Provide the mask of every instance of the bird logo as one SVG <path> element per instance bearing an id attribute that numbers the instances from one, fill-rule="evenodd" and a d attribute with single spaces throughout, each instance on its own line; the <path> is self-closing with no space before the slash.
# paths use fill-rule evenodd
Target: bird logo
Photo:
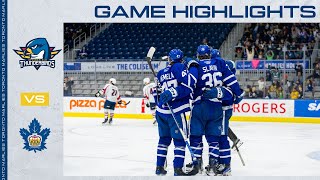
<path id="1" fill-rule="evenodd" d="M 62 50 L 55 50 L 54 51 L 55 47 L 50 47 L 47 40 L 44 38 L 37 38 L 31 40 L 27 43 L 25 47 L 20 47 L 20 50 L 17 50 L 13 49 L 15 53 L 19 55 L 23 60 L 19 60 L 20 67 L 22 68 L 30 66 L 34 66 L 37 70 L 42 66 L 47 66 L 51 68 L 55 68 L 55 60 L 51 60 Z"/>

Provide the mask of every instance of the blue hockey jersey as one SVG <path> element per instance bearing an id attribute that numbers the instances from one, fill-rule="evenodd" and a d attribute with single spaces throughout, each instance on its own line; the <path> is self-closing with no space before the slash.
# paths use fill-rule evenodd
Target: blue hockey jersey
<path id="1" fill-rule="evenodd" d="M 223 110 L 233 109 L 231 108 L 233 108 L 234 100 L 232 90 L 231 92 L 230 88 L 227 88 L 225 89 L 229 91 L 225 91 L 229 93 L 227 94 L 233 98 L 224 98 L 222 101 Z M 226 65 L 227 65 L 231 72 L 235 75 L 236 73 L 235 63 L 233 61 L 229 60 L 225 60 Z M 221 59 L 222 61 L 224 60 L 222 59 Z"/>
<path id="2" fill-rule="evenodd" d="M 205 59 L 207 60 L 203 60 L 199 61 L 198 74 L 197 82 L 196 87 L 194 94 L 194 103 L 196 103 L 200 100 L 203 93 L 206 89 L 211 89 L 212 87 L 223 86 L 228 87 L 231 91 L 231 92 L 237 96 L 241 96 L 242 95 L 242 91 L 234 75 L 230 70 L 223 59 Z M 222 102 L 221 100 L 217 99 L 212 99 L 209 101 L 218 102 Z"/>
<path id="3" fill-rule="evenodd" d="M 181 113 L 185 112 L 190 111 L 190 105 L 189 101 L 193 92 L 193 90 L 190 86 L 189 75 L 189 73 L 184 64 L 178 63 L 174 63 L 159 71 L 157 75 L 157 78 L 161 86 L 163 91 L 167 90 L 172 87 L 177 91 L 177 96 L 168 103 L 171 107 L 174 113 Z M 160 106 L 157 102 L 157 112 L 163 114 L 167 115 L 171 115 L 171 113 L 169 109 L 166 105 L 162 105 Z"/>

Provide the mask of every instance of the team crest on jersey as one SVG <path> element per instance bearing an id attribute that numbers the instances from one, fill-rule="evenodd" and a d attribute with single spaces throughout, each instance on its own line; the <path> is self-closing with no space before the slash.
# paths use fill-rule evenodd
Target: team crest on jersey
<path id="1" fill-rule="evenodd" d="M 41 66 L 47 66 L 51 68 L 55 68 L 55 60 L 51 60 L 62 50 L 55 50 L 54 51 L 55 47 L 50 47 L 47 40 L 44 38 L 37 38 L 29 41 L 24 47 L 20 47 L 20 50 L 17 50 L 13 49 L 15 53 L 19 55 L 23 60 L 19 60 L 20 68 L 22 68 L 32 66 L 34 66 L 37 71 Z"/>
<path id="2" fill-rule="evenodd" d="M 37 151 L 41 151 L 45 149 L 46 149 L 46 142 L 45 142 L 50 133 L 50 129 L 48 128 L 41 130 L 41 126 L 39 122 L 35 117 L 30 124 L 28 130 L 24 128 L 21 128 L 19 132 L 22 137 L 24 141 L 24 145 L 23 149 L 25 149 L 29 151 L 33 151 L 36 153 Z"/>

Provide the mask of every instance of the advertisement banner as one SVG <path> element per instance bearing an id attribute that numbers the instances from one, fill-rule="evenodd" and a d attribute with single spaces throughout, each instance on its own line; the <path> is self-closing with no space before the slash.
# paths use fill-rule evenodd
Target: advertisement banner
<path id="1" fill-rule="evenodd" d="M 105 100 L 104 98 L 86 97 L 64 97 L 64 112 L 68 112 L 89 113 L 104 113 L 104 108 L 103 108 Z M 122 98 L 123 103 L 121 104 L 117 104 L 115 110 L 115 114 L 146 114 L 150 113 L 151 115 L 150 109 L 146 107 L 147 100 L 146 99 L 138 98 Z"/>
<path id="2" fill-rule="evenodd" d="M 80 65 L 80 69 L 82 72 L 137 72 L 146 71 L 150 72 L 151 71 L 147 62 L 143 61 L 136 61 L 138 62 L 132 61 L 127 61 L 123 62 L 81 62 Z M 151 63 L 155 71 L 159 71 L 159 70 L 164 68 L 167 66 L 167 62 L 161 61 L 156 61 Z M 70 64 L 65 62 L 65 68 L 68 67 L 66 64 Z M 69 70 L 79 70 L 79 69 L 66 69 Z"/>
<path id="3" fill-rule="evenodd" d="M 320 118 L 320 100 L 296 100 L 294 101 L 295 107 L 294 116 L 297 117 L 315 117 Z"/>
<path id="4" fill-rule="evenodd" d="M 67 70 L 68 71 L 73 70 L 77 70 L 77 71 L 81 70 L 81 63 L 76 62 L 78 63 L 67 62 L 69 63 L 64 63 L 64 70 L 66 71 Z"/>
<path id="5" fill-rule="evenodd" d="M 297 63 L 305 67 L 309 68 L 309 60 L 305 60 L 305 65 L 304 62 L 303 64 L 304 60 L 254 60 L 250 61 L 242 60 L 237 60 L 236 63 L 236 69 L 267 69 L 270 67 L 272 67 L 282 69 L 286 68 L 284 69 L 294 69 Z"/>
<path id="6" fill-rule="evenodd" d="M 267 99 L 269 100 L 255 99 L 245 99 L 239 104 L 235 104 L 233 110 L 234 114 L 232 115 L 236 116 L 240 116 L 253 117 L 251 116 L 258 117 L 293 117 L 294 113 L 294 102 L 291 100 L 273 100 Z"/>
<path id="7" fill-rule="evenodd" d="M 240 104 L 234 105 L 234 116 L 244 117 L 294 117 L 294 101 L 290 100 L 272 100 L 250 99 L 244 99 Z M 85 113 L 104 113 L 103 106 L 105 101 L 103 98 L 85 97 L 64 97 L 64 112 Z M 123 98 L 122 100 L 126 103 L 131 102 L 127 105 L 116 105 L 115 114 L 151 114 L 150 109 L 146 107 L 147 100 L 140 98 Z"/>

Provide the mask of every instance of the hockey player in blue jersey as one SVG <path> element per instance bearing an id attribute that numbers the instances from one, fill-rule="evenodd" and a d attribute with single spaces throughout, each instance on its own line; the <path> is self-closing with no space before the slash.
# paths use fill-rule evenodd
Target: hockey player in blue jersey
<path id="1" fill-rule="evenodd" d="M 230 134 L 232 139 L 237 136 L 230 130 L 229 125 L 229 121 L 232 115 L 233 108 L 233 104 L 235 103 L 239 103 L 242 99 L 244 94 L 243 93 L 239 96 L 233 97 L 233 93 L 227 88 L 226 90 L 227 96 L 224 97 L 232 97 L 232 98 L 223 98 L 222 101 L 223 118 L 222 120 L 223 130 L 220 137 L 219 142 L 219 155 L 218 162 L 216 166 L 216 169 L 214 173 L 218 175 L 231 175 L 231 170 L 230 166 L 231 160 L 231 154 L 230 145 L 228 139 L 228 135 Z M 220 52 L 218 50 L 214 49 L 212 50 L 211 51 L 211 57 L 212 61 L 225 61 L 228 67 L 233 73 L 234 76 L 236 71 L 234 63 L 231 61 L 227 61 L 223 60 L 220 56 Z M 215 96 L 213 95 L 216 93 L 214 88 L 212 93 L 212 91 L 206 91 L 203 96 L 206 99 L 210 99 Z M 225 86 L 225 82 L 223 85 Z M 208 169 L 208 167 L 205 168 Z"/>
<path id="2" fill-rule="evenodd" d="M 195 166 L 191 174 L 196 173 L 201 170 L 203 145 L 202 140 L 202 136 L 204 134 L 209 145 L 209 165 L 207 168 L 207 172 L 215 171 L 219 160 L 219 147 L 220 137 L 226 130 L 223 121 L 223 114 L 221 101 L 224 99 L 233 99 L 233 93 L 237 96 L 241 96 L 242 91 L 235 77 L 224 62 L 219 60 L 211 60 L 210 48 L 204 45 L 198 46 L 197 55 L 199 60 L 196 89 L 194 91 L 194 98 L 190 129 L 190 143 L 195 155 L 198 159 L 198 165 Z M 203 94 L 206 94 L 207 90 L 210 97 L 203 98 Z M 222 86 L 226 83 L 226 87 Z M 229 168 L 228 166 L 223 169 Z"/>
<path id="3" fill-rule="evenodd" d="M 157 103 L 156 118 L 158 125 L 159 135 L 159 139 L 157 151 L 157 160 L 156 175 L 164 175 L 168 172 L 164 168 L 167 155 L 167 151 L 172 139 L 175 147 L 174 150 L 174 159 L 173 163 L 174 169 L 174 175 L 181 176 L 189 175 L 183 171 L 182 168 L 184 164 L 185 152 L 186 143 L 185 142 L 182 135 L 181 135 L 177 126 L 167 105 L 169 105 L 173 111 L 176 119 L 179 124 L 183 129 L 186 136 L 188 132 L 186 119 L 185 112 L 190 111 L 190 106 L 189 102 L 190 98 L 190 94 L 192 93 L 193 89 L 188 86 L 188 72 L 185 66 L 181 63 L 183 56 L 182 51 L 178 49 L 174 49 L 169 52 L 169 65 L 163 69 L 158 72 L 157 77 L 159 83 L 163 91 L 160 95 L 159 102 Z"/>
<path id="4" fill-rule="evenodd" d="M 230 101 L 225 101 L 222 102 L 223 106 L 223 109 L 227 111 L 225 113 L 226 117 L 226 121 L 227 120 L 231 119 L 232 113 L 233 104 L 238 104 L 243 98 L 244 93 L 243 95 L 239 97 L 235 97 L 235 98 L 234 102 Z M 236 68 L 235 63 L 231 60 L 225 60 L 221 58 L 221 54 L 219 50 L 215 49 L 212 49 L 211 52 L 211 58 L 214 59 L 219 59 L 225 61 L 225 62 L 234 75 L 236 74 Z M 228 136 L 233 143 L 231 150 L 237 146 L 238 148 L 243 144 L 233 131 L 232 131 L 229 126 L 228 132 Z"/>

